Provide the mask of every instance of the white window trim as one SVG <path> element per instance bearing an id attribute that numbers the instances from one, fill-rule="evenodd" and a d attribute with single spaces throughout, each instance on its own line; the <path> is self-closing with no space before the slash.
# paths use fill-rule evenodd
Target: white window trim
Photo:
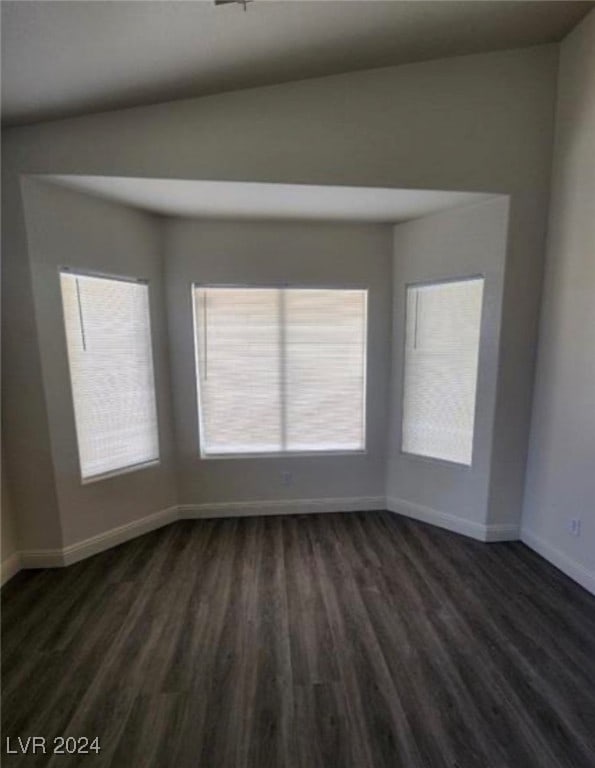
<path id="1" fill-rule="evenodd" d="M 288 283 L 208 283 L 193 281 L 190 285 L 190 298 L 192 310 L 192 321 L 194 356 L 195 400 L 197 411 L 198 437 L 198 454 L 201 460 L 216 460 L 286 459 L 320 457 L 336 457 L 361 456 L 368 454 L 367 441 L 367 409 L 368 343 L 369 324 L 368 320 L 369 298 L 369 287 L 351 283 L 332 284 Z M 269 289 L 338 290 L 352 290 L 363 291 L 365 295 L 365 326 L 363 360 L 362 426 L 363 444 L 361 448 L 347 450 L 327 449 L 302 451 L 252 452 L 204 453 L 202 437 L 204 433 L 201 415 L 200 384 L 198 370 L 198 342 L 196 334 L 197 322 L 194 295 L 195 290 L 205 290 L 218 288 L 231 289 Z"/>
<path id="2" fill-rule="evenodd" d="M 479 385 L 484 316 L 484 310 L 487 279 L 485 273 L 472 273 L 459 276 L 451 276 L 440 278 L 406 282 L 404 286 L 404 297 L 403 301 L 404 311 L 402 318 L 402 359 L 400 409 L 398 430 L 399 444 L 398 452 L 401 457 L 415 461 L 440 465 L 467 472 L 473 470 L 476 457 L 476 453 L 478 402 L 478 387 L 476 391 L 474 414 L 474 426 L 472 440 L 471 460 L 469 464 L 411 452 L 403 450 L 403 428 L 405 385 L 405 354 L 407 339 L 407 293 L 410 288 L 440 285 L 482 279 L 484 282 L 480 321 L 477 379 Z"/>
<path id="3" fill-rule="evenodd" d="M 143 462 L 125 466 L 111 471 L 83 477 L 78 446 L 78 434 L 76 422 L 74 396 L 68 351 L 68 343 L 65 324 L 63 318 L 62 325 L 63 342 L 66 353 L 68 376 L 68 386 L 70 401 L 70 411 L 72 415 L 75 438 L 77 443 L 76 458 L 80 485 L 85 486 L 93 483 L 150 468 L 160 466 L 162 453 L 159 406 L 157 394 L 157 380 L 155 366 L 155 353 L 153 327 L 153 320 L 151 312 L 151 297 L 152 289 L 150 280 L 146 278 L 103 272 L 97 270 L 60 265 L 58 269 L 58 283 L 62 273 L 75 276 L 107 279 L 136 284 L 146 285 L 149 293 L 149 323 L 153 369 L 156 413 L 157 421 L 157 443 L 159 455 L 153 459 Z M 61 299 L 61 307 L 63 315 L 62 297 Z"/>
<path id="4" fill-rule="evenodd" d="M 159 466 L 162 461 L 158 458 L 156 459 L 147 461 L 125 467 L 108 472 L 102 473 L 84 478 L 81 477 L 81 485 L 85 486 L 100 481 L 117 477 L 121 475 L 125 475 L 145 469 Z"/>

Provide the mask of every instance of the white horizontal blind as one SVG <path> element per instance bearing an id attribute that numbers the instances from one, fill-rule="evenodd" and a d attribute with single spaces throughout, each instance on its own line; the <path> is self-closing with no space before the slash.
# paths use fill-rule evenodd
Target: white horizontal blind
<path id="1" fill-rule="evenodd" d="M 364 414 L 366 335 L 366 292 L 359 290 L 301 290 L 291 289 L 285 291 L 286 405 L 286 448 L 295 451 L 334 450 L 361 450 L 364 446 Z"/>
<path id="2" fill-rule="evenodd" d="M 136 282 L 62 272 L 60 277 L 81 474 L 85 480 L 159 459 L 158 435 L 150 325 L 148 285 Z"/>
<path id="3" fill-rule="evenodd" d="M 405 452 L 471 465 L 484 278 L 474 278 L 459 281 L 413 286 L 407 288 L 405 363 L 402 436 L 402 448 Z"/>
<path id="4" fill-rule="evenodd" d="M 277 452 L 282 448 L 280 398 L 279 314 L 280 300 L 279 291 L 266 289 L 194 289 L 195 314 L 195 333 L 198 364 L 202 453 L 207 454 Z"/>
<path id="5" fill-rule="evenodd" d="M 366 290 L 194 287 L 194 308 L 202 455 L 275 453 L 297 451 L 362 450 L 365 445 Z"/>

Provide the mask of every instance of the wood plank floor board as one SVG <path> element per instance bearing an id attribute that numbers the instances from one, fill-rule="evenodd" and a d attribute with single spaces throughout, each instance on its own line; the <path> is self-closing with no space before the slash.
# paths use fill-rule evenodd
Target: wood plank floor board
<path id="1" fill-rule="evenodd" d="M 289 637 L 289 617 L 286 584 L 286 568 L 282 526 L 279 518 L 263 518 L 264 536 L 264 545 L 261 553 L 258 586 L 258 605 L 262 611 L 258 617 L 257 647 L 258 651 L 257 672 L 253 724 L 250 742 L 250 765 L 274 768 L 280 764 L 293 765 L 295 761 L 295 742 L 292 727 L 294 709 L 291 652 Z"/>
<path id="2" fill-rule="evenodd" d="M 552 758 L 556 753 L 560 759 L 569 759 L 574 767 L 591 765 L 591 756 L 582 751 L 582 729 L 574 730 L 574 721 L 569 710 L 572 706 L 571 700 L 559 699 L 555 712 L 550 703 L 558 698 L 550 676 L 543 674 L 544 670 L 533 667 L 529 657 L 519 652 L 517 646 L 521 634 L 517 629 L 514 638 L 509 638 L 502 630 L 502 622 L 494 620 L 494 610 L 481 615 L 480 611 L 487 605 L 495 606 L 494 589 L 490 588 L 490 580 L 484 581 L 477 578 L 478 591 L 468 589 L 456 606 L 457 617 L 468 637 L 469 661 L 476 659 L 481 661 L 492 682 L 508 700 L 511 709 L 516 715 L 534 752 L 546 753 L 552 748 Z M 439 601 L 446 599 L 448 590 L 451 595 L 462 593 L 463 582 L 459 580 L 458 567 L 449 567 L 450 552 L 434 549 L 432 561 L 436 578 L 428 579 Z M 418 530 L 410 527 L 406 540 L 413 558 L 419 556 L 418 569 L 426 568 L 428 551 Z M 544 730 L 557 733 L 557 738 L 552 745 L 543 736 Z M 457 548 L 459 542 L 453 542 L 453 551 Z M 517 617 L 517 625 L 521 625 L 522 617 Z"/>
<path id="3" fill-rule="evenodd" d="M 99 608 L 99 614 L 89 623 L 87 633 L 82 627 L 80 637 L 73 639 L 71 646 L 60 652 L 30 654 L 36 663 L 29 676 L 12 687 L 11 693 L 7 693 L 5 687 L 3 695 L 22 702 L 20 707 L 11 707 L 6 698 L 6 718 L 3 725 L 10 732 L 21 732 L 26 724 L 34 734 L 50 737 L 63 733 L 76 709 L 81 698 L 99 671 L 103 660 L 104 649 L 113 641 L 115 629 L 128 613 L 134 597 L 129 584 L 118 586 Z M 19 713 L 24 722 L 11 724 L 9 717 L 12 712 Z M 23 691 L 27 691 L 28 697 L 23 701 Z"/>
<path id="4" fill-rule="evenodd" d="M 11 633 L 3 633 L 2 653 L 5 666 L 13 667 L 15 655 L 21 655 L 24 641 L 31 648 L 39 651 L 52 649 L 51 637 L 56 631 L 63 634 L 69 630 L 72 622 L 80 620 L 79 607 L 85 612 L 84 600 L 86 596 L 90 603 L 94 600 L 96 592 L 103 589 L 103 581 L 98 579 L 97 562 L 92 562 L 89 568 L 83 569 L 80 563 L 73 566 L 72 578 L 67 578 L 64 571 L 59 572 L 60 579 L 50 579 L 52 599 L 50 606 L 38 591 L 35 604 L 18 616 L 18 620 L 6 618 L 12 628 Z M 37 585 L 46 586 L 41 578 Z"/>
<path id="5" fill-rule="evenodd" d="M 565 577 L 560 590 L 558 587 L 562 574 L 557 572 L 554 579 L 539 580 L 539 571 L 532 564 L 538 559 L 537 565 L 541 565 L 547 577 L 555 568 L 522 545 L 517 543 L 504 547 L 499 547 L 495 553 L 488 552 L 487 561 L 492 562 L 493 554 L 497 555 L 497 562 L 501 563 L 511 572 L 511 590 L 523 604 L 523 611 L 533 605 L 539 616 L 549 627 L 547 633 L 550 637 L 556 633 L 562 645 L 572 651 L 572 657 L 580 659 L 580 665 L 590 667 L 590 673 L 595 672 L 595 659 L 592 653 L 592 639 L 595 634 L 595 618 L 592 614 L 591 605 L 592 596 L 584 589 L 576 590 L 575 584 Z M 529 561 L 524 563 L 523 556 L 526 552 Z M 551 627 L 557 627 L 558 633 L 551 632 Z"/>
<path id="6" fill-rule="evenodd" d="M 340 711 L 346 722 L 350 735 L 349 763 L 353 765 L 374 765 L 373 757 L 370 747 L 365 713 L 363 708 L 362 695 L 358 682 L 358 674 L 355 663 L 357 650 L 349 646 L 341 608 L 335 586 L 331 581 L 320 545 L 320 526 L 313 520 L 309 527 L 312 542 L 314 571 L 319 582 L 324 608 L 328 617 L 331 639 L 338 670 L 337 688 L 339 692 Z M 378 706 L 382 706 L 383 702 L 379 699 Z"/>
<path id="7" fill-rule="evenodd" d="M 399 693 L 414 739 L 419 746 L 422 765 L 440 766 L 455 765 L 455 753 L 461 755 L 462 749 L 453 742 L 453 734 L 448 724 L 448 718 L 455 702 L 455 689 L 451 680 L 446 679 L 437 653 L 422 653 L 415 639 L 416 633 L 410 619 L 399 610 L 387 602 L 386 595 L 390 593 L 390 584 L 380 569 L 382 561 L 375 557 L 373 566 L 376 582 L 374 586 L 364 587 L 366 609 L 395 688 Z M 346 554 L 350 561 L 356 562 L 359 557 L 364 561 L 366 557 L 362 556 L 364 539 L 358 540 L 344 539 L 350 546 Z M 467 734 L 464 746 L 465 753 L 472 752 L 476 764 L 480 762 L 478 753 L 473 748 L 472 734 Z M 399 654 L 394 653 L 394 647 L 399 648 Z M 364 583 L 369 583 L 369 579 L 364 576 Z M 460 706 L 460 696 L 456 701 Z"/>
<path id="8" fill-rule="evenodd" d="M 573 740 L 580 742 L 582 732 L 595 733 L 595 689 L 584 684 L 587 679 L 595 679 L 595 660 L 585 647 L 586 643 L 580 640 L 570 645 L 565 634 L 565 625 L 554 624 L 545 617 L 533 601 L 522 596 L 519 600 L 509 596 L 490 578 L 492 561 L 490 556 L 478 562 L 477 569 L 483 574 L 482 587 L 478 594 L 479 599 L 494 606 L 491 612 L 494 634 L 507 644 L 513 655 L 514 667 L 521 667 L 530 680 L 534 680 L 542 687 L 547 701 L 559 700 L 558 714 L 563 716 L 573 734 Z M 452 547 L 450 554 L 455 571 L 459 566 L 458 547 Z M 504 666 L 509 667 L 509 656 L 503 659 Z M 577 722 L 579 727 L 573 731 L 573 722 Z"/>
<path id="9" fill-rule="evenodd" d="M 283 535 L 286 570 L 286 584 L 293 683 L 297 685 L 336 682 L 338 678 L 338 669 L 332 641 L 330 625 L 322 597 L 320 582 L 317 577 L 312 544 L 306 532 L 310 526 L 306 517 L 287 518 L 283 523 Z"/>
<path id="10" fill-rule="evenodd" d="M 191 724 L 186 718 L 186 714 L 189 698 L 187 693 L 159 693 L 155 694 L 140 694 L 136 699 L 123 729 L 111 760 L 111 768 L 129 768 L 133 766 L 143 766 L 143 768 L 159 768 L 163 765 L 175 765 L 171 760 L 175 752 L 180 732 L 187 731 Z"/>
<path id="11" fill-rule="evenodd" d="M 153 532 L 148 535 L 154 545 L 152 550 L 146 550 L 142 561 L 138 563 L 142 581 L 135 579 L 132 584 L 133 599 L 130 608 L 118 625 L 112 627 L 112 640 L 98 653 L 100 660 L 90 683 L 77 699 L 77 703 L 70 720 L 65 727 L 65 733 L 72 735 L 100 735 L 103 745 L 101 754 L 85 756 L 85 766 L 108 765 L 137 697 L 141 692 L 147 668 L 158 652 L 156 641 L 158 637 L 156 618 L 160 612 L 167 609 L 168 602 L 157 598 L 172 596 L 160 592 L 164 582 L 159 578 L 162 564 L 176 535 L 175 528 L 171 527 L 161 531 L 162 546 L 156 546 L 158 540 Z M 55 755 L 46 764 L 51 768 L 61 764 L 68 758 Z M 71 678 L 76 685 L 76 672 L 72 668 L 67 677 L 67 683 Z M 176 586 L 170 581 L 169 591 L 173 594 Z M 59 734 L 49 733 L 49 738 Z M 123 557 L 128 556 L 124 548 Z"/>
<path id="12" fill-rule="evenodd" d="M 386 512 L 180 521 L 64 569 L 22 572 L 2 590 L 2 732 L 5 736 L 100 736 L 99 756 L 2 755 L 2 765 L 14 767 L 191 768 L 593 768 L 595 764 L 595 599 L 520 543 L 484 544 Z"/>
<path id="13" fill-rule="evenodd" d="M 572 732 L 572 741 L 580 743 L 583 732 L 594 732 L 595 720 L 595 689 L 584 684 L 587 679 L 595 679 L 592 655 L 587 654 L 584 659 L 585 664 L 580 671 L 571 663 L 577 647 L 569 652 L 568 638 L 560 631 L 560 627 L 542 620 L 529 602 L 518 607 L 491 577 L 492 571 L 481 558 L 477 564 L 476 572 L 482 575 L 478 591 L 466 605 L 477 610 L 487 604 L 492 606 L 487 622 L 481 622 L 481 630 L 490 632 L 495 641 L 495 646 L 502 669 L 507 672 L 518 669 L 546 702 L 545 709 L 549 709 L 549 701 L 559 701 L 556 710 L 558 719 L 564 721 L 568 730 Z M 458 541 L 454 546 L 440 553 L 440 559 L 449 568 L 455 579 L 460 567 L 462 552 Z M 428 555 L 427 542 L 415 530 L 414 537 Z"/>
<path id="14" fill-rule="evenodd" d="M 341 646 L 351 648 L 353 653 L 346 658 L 346 665 L 353 666 L 356 670 L 364 714 L 366 718 L 370 751 L 379 753 L 375 762 L 381 764 L 421 764 L 421 756 L 418 745 L 413 736 L 408 718 L 402 704 L 399 689 L 395 686 L 366 608 L 365 602 L 355 577 L 353 566 L 357 561 L 343 545 L 346 534 L 340 518 L 333 518 L 328 525 L 322 525 L 321 540 L 324 544 L 324 556 L 320 563 L 328 563 L 330 581 L 335 587 L 342 614 L 343 632 Z"/>
<path id="15" fill-rule="evenodd" d="M 481 619 L 467 608 L 474 598 L 474 592 L 470 585 L 453 581 L 453 574 L 440 571 L 438 567 L 441 555 L 440 549 L 434 550 L 431 562 L 426 562 L 416 550 L 415 541 L 411 534 L 411 527 L 406 525 L 400 540 L 401 549 L 407 554 L 412 574 L 415 573 L 423 585 L 425 604 L 430 607 L 450 653 L 451 662 L 456 664 L 461 658 L 460 675 L 469 666 L 480 672 L 487 695 L 494 693 L 506 703 L 506 710 L 509 722 L 508 730 L 515 731 L 517 737 L 522 734 L 514 752 L 520 762 L 529 766 L 534 764 L 534 755 L 544 755 L 554 762 L 554 753 L 542 729 L 536 727 L 531 710 L 539 700 L 533 693 L 525 678 L 519 678 L 516 685 L 510 685 L 507 676 L 508 668 L 502 670 L 496 661 L 500 649 L 497 640 L 485 629 L 490 621 L 489 611 Z M 448 606 L 447 613 L 441 609 L 442 604 Z M 482 605 L 483 613 L 487 605 Z"/>
<path id="16" fill-rule="evenodd" d="M 311 684 L 298 684 L 294 691 L 295 713 L 295 728 L 297 739 L 297 765 L 301 768 L 324 768 L 331 765 L 340 768 L 352 768 L 355 764 L 348 723 L 340 688 L 337 682 L 318 682 Z"/>
<path id="17" fill-rule="evenodd" d="M 428 707 L 439 713 L 431 722 L 438 718 L 441 728 L 425 729 L 421 722 L 422 737 L 434 751 L 450 756 L 447 765 L 507 765 L 505 751 L 509 738 L 496 738 L 491 721 L 491 712 L 486 712 L 485 684 L 478 701 L 474 687 L 469 686 L 464 674 L 467 662 L 461 657 L 465 647 L 465 637 L 445 631 L 445 625 L 452 625 L 451 607 L 440 603 L 435 605 L 423 582 L 409 563 L 401 542 L 402 532 L 394 529 L 393 521 L 387 517 L 373 534 L 372 544 L 387 555 L 385 575 L 388 585 L 387 594 L 395 594 L 397 598 L 384 613 L 390 617 L 400 616 L 410 635 L 408 666 L 422 676 L 421 685 L 416 688 L 417 696 L 426 695 L 433 697 Z M 533 764 L 527 758 L 523 744 L 519 744 L 515 753 L 516 765 L 529 767 Z M 395 656 L 394 651 L 388 650 L 386 655 Z M 417 708 L 413 706 L 411 710 L 414 714 Z"/>
<path id="18" fill-rule="evenodd" d="M 479 695 L 475 697 L 475 705 L 485 718 L 484 726 L 474 727 L 474 733 L 487 737 L 498 724 L 490 719 L 490 709 L 485 707 L 486 698 L 486 690 L 495 689 L 503 697 L 508 697 L 508 706 L 498 711 L 504 711 L 506 719 L 502 736 L 499 740 L 499 746 L 514 754 L 515 764 L 530 766 L 535 765 L 535 755 L 548 750 L 548 745 L 540 742 L 527 711 L 519 704 L 518 691 L 509 688 L 500 670 L 494 663 L 493 654 L 499 647 L 491 635 L 485 635 L 478 643 L 476 627 L 467 622 L 459 606 L 465 607 L 473 597 L 474 582 L 462 580 L 460 584 L 454 584 L 448 574 L 436 571 L 432 578 L 427 575 L 436 570 L 436 565 L 448 536 L 452 536 L 452 547 L 460 538 L 449 534 L 440 536 L 443 545 L 432 551 L 430 560 L 418 557 L 409 534 L 411 530 L 424 530 L 419 524 L 412 525 L 404 520 L 398 537 L 399 551 L 407 560 L 406 574 L 409 580 L 416 583 L 423 600 L 424 611 L 431 618 L 432 628 L 442 640 L 443 647 L 448 649 L 447 664 L 452 666 L 470 695 L 477 690 Z M 490 764 L 497 751 L 489 748 L 487 742 L 484 747 L 486 764 Z M 490 619 L 487 613 L 479 629 Z M 466 707 L 467 716 L 472 716 L 472 710 Z M 388 536 L 395 532 L 389 525 Z M 431 630 L 426 630 L 423 635 L 431 636 Z M 480 610 L 485 611 L 486 602 Z M 476 548 L 474 541 L 470 549 Z"/>

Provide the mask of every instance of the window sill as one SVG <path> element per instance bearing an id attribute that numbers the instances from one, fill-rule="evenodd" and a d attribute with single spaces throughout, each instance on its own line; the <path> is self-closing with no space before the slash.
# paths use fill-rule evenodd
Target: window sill
<path id="1" fill-rule="evenodd" d="M 113 478 L 160 465 L 160 459 L 156 459 L 141 463 L 129 466 L 103 473 L 91 476 L 85 478 L 81 478 L 81 485 L 87 485 L 107 479 Z"/>
<path id="2" fill-rule="evenodd" d="M 467 464 L 467 463 L 431 456 L 409 452 L 402 449 L 399 452 L 400 456 L 405 458 L 449 467 L 470 470 L 472 469 L 473 465 L 472 463 Z"/>
<path id="3" fill-rule="evenodd" d="M 248 459 L 277 459 L 282 460 L 294 458 L 337 457 L 360 456 L 368 454 L 365 448 L 364 449 L 340 450 L 300 451 L 267 452 L 259 453 L 236 453 L 200 454 L 199 459 L 204 460 Z"/>

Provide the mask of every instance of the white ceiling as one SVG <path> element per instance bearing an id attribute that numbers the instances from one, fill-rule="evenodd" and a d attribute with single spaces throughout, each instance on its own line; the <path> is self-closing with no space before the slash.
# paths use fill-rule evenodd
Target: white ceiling
<path id="1" fill-rule="evenodd" d="M 46 175 L 34 177 L 82 192 L 161 215 L 193 217 L 374 222 L 379 223 L 397 223 L 440 211 L 485 200 L 494 196 L 482 193 L 395 189 L 239 182 L 70 175 Z"/>
<path id="2" fill-rule="evenodd" d="M 58 2 L 51 0 L 3 0 L 2 5 L 2 111 L 4 124 L 17 124 L 232 90 L 330 74 L 483 51 L 526 46 L 560 40 L 595 3 L 566 0 L 500 2 L 491 0 L 443 1 L 352 0 L 340 2 L 295 0 L 291 2 L 254 0 L 245 13 L 239 5 L 216 6 L 209 0 Z"/>

